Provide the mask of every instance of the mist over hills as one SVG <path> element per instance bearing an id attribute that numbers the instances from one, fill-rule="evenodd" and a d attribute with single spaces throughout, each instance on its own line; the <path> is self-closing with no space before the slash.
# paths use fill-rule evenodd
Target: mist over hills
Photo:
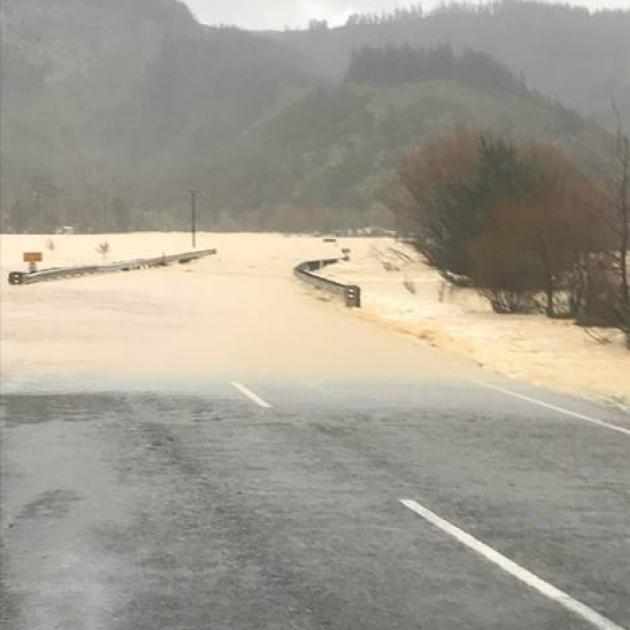
<path id="1" fill-rule="evenodd" d="M 319 72 L 327 76 L 341 76 L 354 50 L 364 47 L 407 46 L 429 48 L 447 43 L 458 52 L 467 48 L 486 53 L 505 64 L 515 75 L 524 77 L 530 86 L 606 124 L 611 120 L 610 100 L 615 97 L 626 114 L 630 116 L 630 9 L 590 12 L 586 9 L 562 4 L 543 3 L 532 0 L 504 0 L 481 5 L 452 4 L 425 15 L 419 10 L 400 11 L 390 16 L 355 15 L 350 18 L 346 26 L 330 29 L 323 23 L 314 22 L 310 30 L 267 33 L 270 38 L 291 48 L 311 59 Z"/>
<path id="2" fill-rule="evenodd" d="M 247 142 L 233 147 L 221 165 L 209 170 L 205 179 L 213 193 L 218 208 L 230 208 L 234 217 L 253 228 L 280 229 L 282 225 L 298 223 L 312 229 L 335 227 L 333 218 L 341 215 L 329 209 L 345 209 L 344 221 L 391 224 L 392 220 L 379 204 L 379 196 L 393 174 L 404 151 L 455 126 L 470 126 L 493 130 L 507 137 L 546 141 L 562 145 L 587 169 L 590 165 L 590 151 L 603 141 L 604 135 L 600 128 L 577 114 L 529 90 L 503 66 L 488 57 L 474 53 L 456 56 L 447 47 L 423 53 L 402 49 L 368 49 L 357 55 L 341 83 L 317 87 L 305 93 L 248 134 Z M 425 56 L 424 74 L 418 72 L 419 63 L 408 64 L 411 76 L 406 76 L 404 60 Z M 321 220 L 310 221 L 295 208 L 307 208 Z M 350 209 L 360 209 L 363 219 L 351 214 Z M 261 208 L 263 213 L 252 213 L 251 208 Z"/>
<path id="3" fill-rule="evenodd" d="M 250 125 L 286 91 L 307 86 L 312 80 L 306 65 L 274 43 L 234 29 L 214 29 L 198 24 L 184 5 L 173 0 L 31 0 L 7 0 L 3 4 L 4 39 L 3 44 L 2 204 L 5 215 L 19 202 L 30 207 L 43 225 L 50 221 L 48 214 L 75 224 L 86 214 L 107 214 L 112 199 L 126 199 L 131 203 L 158 204 L 171 202 L 169 192 L 179 195 L 187 177 L 194 175 L 195 164 L 223 151 L 223 144 Z"/>
<path id="4" fill-rule="evenodd" d="M 577 49 L 590 45 L 593 57 L 569 64 L 569 53 L 560 55 L 557 67 L 567 68 L 566 105 L 583 107 L 592 94 L 603 94 L 613 83 L 623 107 L 628 107 L 621 94 L 628 81 L 629 43 L 616 35 L 627 25 L 628 14 L 588 17 L 579 11 L 510 2 L 485 13 L 456 10 L 424 19 L 408 14 L 381 24 L 362 18 L 346 28 L 259 35 L 228 28 L 211 28 L 198 24 L 183 3 L 169 0 L 3 0 L 2 215 L 5 230 L 47 230 L 64 223 L 95 229 L 182 227 L 187 190 L 192 187 L 207 190 L 203 201 L 220 227 L 275 228 L 302 223 L 315 215 L 314 223 L 387 221 L 374 198 L 406 148 L 452 124 L 473 124 L 510 134 L 550 140 L 568 147 L 586 163 L 589 149 L 604 136 L 596 124 L 526 87 L 552 83 L 551 74 L 536 74 L 542 52 L 525 49 L 526 30 L 515 21 L 519 11 L 553 15 L 565 41 L 576 20 L 584 23 Z M 552 29 L 543 27 L 530 34 L 533 48 L 554 47 Z M 468 33 L 453 40 L 455 52 L 440 44 L 446 31 Z M 612 24 L 605 45 L 591 21 Z M 491 41 L 495 58 L 463 49 L 467 45 L 484 51 Z M 495 59 L 513 61 L 508 69 Z M 584 85 L 577 86 L 575 77 L 581 73 Z M 520 63 L 524 75 L 512 70 Z"/>

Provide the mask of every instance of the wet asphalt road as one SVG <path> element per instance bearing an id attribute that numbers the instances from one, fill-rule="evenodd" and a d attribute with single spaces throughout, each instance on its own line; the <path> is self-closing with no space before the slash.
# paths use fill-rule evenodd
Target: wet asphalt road
<path id="1" fill-rule="evenodd" d="M 345 629 L 586 630 L 597 626 L 519 581 L 402 505 L 400 499 L 413 499 L 621 627 L 630 628 L 630 436 L 454 377 L 410 382 L 355 382 L 316 380 L 294 383 L 250 381 L 245 385 L 272 406 L 265 409 L 226 382 L 215 382 L 193 392 L 13 393 L 5 396 L 2 454 L 3 630 L 178 630 Z M 620 412 L 511 383 L 511 389 L 622 428 L 630 428 L 630 418 Z"/>

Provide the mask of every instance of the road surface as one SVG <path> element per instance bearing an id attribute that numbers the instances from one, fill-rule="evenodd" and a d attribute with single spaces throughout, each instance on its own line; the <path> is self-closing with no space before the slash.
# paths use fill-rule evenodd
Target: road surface
<path id="1" fill-rule="evenodd" d="M 228 251 L 223 260 L 203 262 L 193 270 L 146 271 L 147 286 L 130 275 L 21 288 L 7 309 L 8 334 L 2 434 L 2 628 L 13 630 L 105 630 L 418 629 L 577 630 L 630 628 L 630 418 L 619 411 L 503 379 L 350 314 L 336 304 L 323 302 L 281 270 L 230 266 Z M 26 310 L 38 309 L 38 301 L 61 312 L 36 314 L 22 325 Z M 169 295 L 178 306 L 161 306 Z"/>

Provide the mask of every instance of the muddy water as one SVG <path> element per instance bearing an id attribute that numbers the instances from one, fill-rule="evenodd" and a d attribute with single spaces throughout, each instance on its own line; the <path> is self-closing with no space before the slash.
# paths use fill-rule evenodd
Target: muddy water
<path id="1" fill-rule="evenodd" d="M 324 375 L 329 378 L 413 378 L 413 374 L 440 371 L 450 373 L 462 364 L 430 349 L 425 343 L 395 334 L 370 322 L 358 320 L 340 304 L 303 286 L 292 277 L 292 266 L 305 259 L 338 255 L 342 247 L 353 247 L 356 241 L 325 243 L 320 238 L 273 235 L 200 235 L 199 247 L 218 247 L 219 255 L 190 265 L 11 288 L 3 277 L 2 342 L 2 364 L 5 388 L 12 392 L 51 388 L 114 389 L 135 385 L 141 389 L 158 389 L 170 384 L 212 383 L 254 375 L 270 379 L 311 378 Z M 54 258 L 62 264 L 91 262 L 94 258 L 94 243 L 106 239 L 111 245 L 111 259 L 174 253 L 188 248 L 187 234 L 136 234 L 130 235 L 55 237 Z M 36 248 L 46 237 L 4 236 L 3 241 L 3 271 L 19 265 L 20 251 Z"/>

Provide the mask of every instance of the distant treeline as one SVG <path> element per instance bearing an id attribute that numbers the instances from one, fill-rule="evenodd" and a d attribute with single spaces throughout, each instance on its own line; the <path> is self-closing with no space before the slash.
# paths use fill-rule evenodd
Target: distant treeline
<path id="1" fill-rule="evenodd" d="M 519 77 L 522 73 L 531 87 L 587 114 L 611 128 L 615 125 L 610 113 L 610 98 L 614 95 L 624 116 L 630 116 L 630 10 L 604 10 L 594 11 L 564 3 L 543 2 L 535 0 L 504 0 L 479 3 L 463 2 L 445 2 L 436 8 L 423 13 L 420 8 L 377 14 L 352 15 L 345 26 L 311 31 L 292 31 L 269 34 L 274 40 L 290 48 L 312 62 L 322 74 L 337 78 L 345 71 L 353 51 L 366 47 L 383 48 L 387 46 L 429 48 L 446 43 L 458 51 L 469 49 L 483 52 L 500 61 Z"/>
<path id="2" fill-rule="evenodd" d="M 357 13 L 350 15 L 345 25 L 351 27 L 353 26 L 378 25 L 400 22 L 404 22 L 421 19 L 424 14 L 423 8 L 421 4 L 417 4 L 406 8 L 397 8 L 392 11 L 384 11 L 380 13 Z"/>
<path id="3" fill-rule="evenodd" d="M 523 93 L 527 91 L 523 78 L 519 79 L 505 66 L 484 53 L 468 50 L 456 55 L 449 45 L 442 45 L 435 48 L 423 49 L 415 49 L 409 46 L 379 48 L 367 47 L 353 53 L 346 77 L 347 81 L 359 83 L 369 83 L 377 85 L 397 85 L 407 83 L 416 83 L 438 79 L 449 79 L 483 88 L 504 90 L 515 93 Z"/>

